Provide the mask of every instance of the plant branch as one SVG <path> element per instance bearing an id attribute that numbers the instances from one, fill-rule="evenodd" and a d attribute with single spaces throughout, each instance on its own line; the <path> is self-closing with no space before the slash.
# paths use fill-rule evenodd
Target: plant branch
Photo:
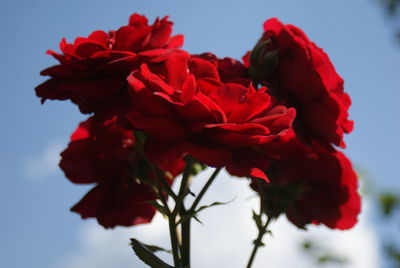
<path id="1" fill-rule="evenodd" d="M 175 267 L 181 267 L 181 257 L 179 252 L 179 248 L 178 235 L 174 216 L 173 218 L 171 214 L 168 218 L 169 226 L 170 237 L 172 250 L 174 262 Z"/>
<path id="2" fill-rule="evenodd" d="M 182 206 L 183 206 L 185 196 L 189 187 L 188 186 L 190 180 L 193 161 L 191 157 L 187 157 L 186 159 L 186 163 L 185 168 L 182 175 L 182 179 L 179 191 L 177 197 L 175 201 L 176 202 L 175 207 L 172 213 L 172 215 L 177 216 L 180 211 Z"/>
<path id="3" fill-rule="evenodd" d="M 254 241 L 254 245 L 250 258 L 246 267 L 248 268 L 252 268 L 251 267 L 255 258 L 255 256 L 259 247 L 262 245 L 263 245 L 262 240 L 263 237 L 267 231 L 267 228 L 270 223 L 272 219 L 273 218 L 268 218 L 267 222 L 259 229 L 259 231 L 257 239 Z"/>
<path id="4" fill-rule="evenodd" d="M 217 167 L 204 186 L 196 198 L 191 207 L 188 211 L 190 213 L 194 213 L 196 209 L 197 206 L 208 189 L 217 176 L 221 170 L 222 169 L 220 166 L 218 169 Z"/>
<path id="5" fill-rule="evenodd" d="M 268 226 L 272 220 L 274 218 L 272 217 L 268 217 L 266 222 L 263 226 L 262 223 L 262 214 L 264 210 L 265 202 L 265 195 L 263 191 L 262 190 L 262 183 L 258 180 L 257 179 L 258 190 L 260 197 L 260 213 L 259 215 L 255 214 L 255 215 L 258 219 L 258 224 L 256 219 L 255 217 L 257 228 L 258 226 L 258 234 L 257 239 L 253 242 L 254 246 L 250 257 L 248 263 L 246 267 L 251 268 L 252 265 L 254 261 L 258 248 L 263 245 L 262 240 L 263 237 L 267 231 Z"/>
<path id="6" fill-rule="evenodd" d="M 183 267 L 190 267 L 190 243 L 191 239 L 190 235 L 191 235 L 190 231 L 191 227 L 191 220 L 189 219 L 187 220 L 182 222 L 181 225 L 182 242 L 181 247 L 182 259 L 182 263 Z"/>

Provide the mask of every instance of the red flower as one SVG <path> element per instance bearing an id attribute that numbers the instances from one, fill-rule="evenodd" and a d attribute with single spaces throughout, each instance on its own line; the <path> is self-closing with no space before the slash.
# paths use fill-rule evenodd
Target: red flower
<path id="1" fill-rule="evenodd" d="M 262 184 L 262 193 L 264 200 L 266 214 L 270 217 L 278 217 L 281 213 L 285 213 L 290 221 L 300 228 L 304 228 L 308 224 L 323 224 L 331 228 L 342 229 L 350 229 L 357 223 L 357 217 L 360 212 L 361 201 L 357 189 L 357 178 L 350 162 L 344 154 L 335 151 L 331 152 L 322 149 L 317 152 L 303 146 L 296 141 L 290 141 L 291 145 L 294 146 L 290 158 L 288 154 L 283 158 L 274 162 L 266 172 L 269 177 L 271 182 L 268 184 Z M 253 182 L 252 187 L 259 190 L 259 184 Z"/>
<path id="2" fill-rule="evenodd" d="M 205 64 L 205 60 L 210 63 L 214 65 L 216 70 L 218 71 L 218 78 L 224 83 L 232 82 L 250 85 L 250 80 L 247 76 L 246 67 L 238 60 L 226 57 L 220 60 L 215 54 L 209 53 L 205 53 L 198 55 L 193 55 L 190 61 L 190 68 L 194 73 L 196 68 L 199 70 L 204 69 L 203 66 Z M 210 69 L 209 67 L 205 69 Z"/>
<path id="3" fill-rule="evenodd" d="M 137 224 L 150 222 L 156 210 L 148 201 L 154 200 L 156 196 L 149 186 L 143 183 L 143 180 L 152 180 L 149 169 L 135 150 L 135 139 L 132 131 L 124 130 L 116 124 L 115 118 L 107 121 L 98 121 L 93 117 L 80 124 L 71 137 L 71 141 L 68 147 L 62 154 L 60 165 L 66 176 L 74 183 L 82 184 L 97 183 L 95 187 L 77 204 L 71 210 L 80 214 L 82 218 L 95 217 L 101 225 L 107 228 L 112 228 L 118 225 L 129 226 Z M 174 161 L 170 159 L 169 163 L 164 163 L 164 167 L 172 173 L 167 181 L 171 182 L 172 178 L 182 171 L 182 160 Z M 136 178 L 141 178 L 141 181 Z"/>
<path id="4" fill-rule="evenodd" d="M 250 85 L 246 86 L 236 83 L 223 83 L 220 79 L 216 65 L 198 57 L 191 57 L 186 54 L 179 54 L 166 59 L 165 68 L 160 74 L 152 73 L 146 65 L 142 65 L 141 70 L 131 75 L 128 80 L 131 87 L 131 99 L 132 105 L 127 111 L 125 117 L 133 129 L 144 131 L 148 134 L 156 145 L 150 147 L 156 158 L 162 159 L 171 155 L 177 156 L 188 153 L 201 162 L 211 166 L 226 166 L 233 174 L 241 176 L 250 176 L 266 178 L 261 169 L 268 165 L 268 159 L 259 160 L 260 155 L 254 147 L 259 144 L 267 143 L 285 134 L 290 127 L 295 115 L 295 110 L 281 106 L 274 106 L 270 97 L 266 92 L 266 87 L 257 91 Z M 252 155 L 252 160 L 243 158 Z M 164 148 L 164 152 L 160 152 L 157 148 Z"/>
<path id="5" fill-rule="evenodd" d="M 50 50 L 46 52 L 56 58 L 61 64 L 43 70 L 40 74 L 52 77 L 36 88 L 36 95 L 41 97 L 43 102 L 47 99 L 70 100 L 79 106 L 81 112 L 86 113 L 101 111 L 108 109 L 116 109 L 127 100 L 127 88 L 126 77 L 144 61 L 148 62 L 154 57 L 167 53 L 169 49 L 181 46 L 183 42 L 183 36 L 179 35 L 171 37 L 172 27 L 172 22 L 168 21 L 166 17 L 160 20 L 157 18 L 153 25 L 149 25 L 145 17 L 134 13 L 130 18 L 128 25 L 122 27 L 116 31 L 112 31 L 108 33 L 101 31 L 96 31 L 87 37 L 78 37 L 73 44 L 68 44 L 64 38 L 59 45 L 63 55 Z"/>
<path id="6" fill-rule="evenodd" d="M 271 87 L 271 92 L 287 105 L 295 107 L 297 112 L 295 127 L 297 133 L 310 142 L 315 141 L 329 147 L 329 143 L 344 147 L 343 134 L 351 132 L 353 128 L 353 122 L 348 120 L 348 111 L 351 101 L 349 97 L 343 90 L 343 80 L 336 72 L 334 67 L 325 52 L 308 39 L 306 35 L 298 28 L 292 25 L 285 25 L 276 19 L 269 19 L 264 24 L 264 34 L 250 55 L 250 76 L 258 82 L 265 83 Z"/>

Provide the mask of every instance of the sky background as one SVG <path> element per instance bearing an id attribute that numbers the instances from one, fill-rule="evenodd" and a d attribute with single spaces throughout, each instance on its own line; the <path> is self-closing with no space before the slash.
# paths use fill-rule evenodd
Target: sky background
<path id="1" fill-rule="evenodd" d="M 0 5 L 0 32 L 2 36 L 0 47 L 0 119 L 3 124 L 0 133 L 1 148 L 0 153 L 0 267 L 56 268 L 143 267 L 127 246 L 128 237 L 137 237 L 148 243 L 159 243 L 168 247 L 165 222 L 158 215 L 151 225 L 105 231 L 92 220 L 82 221 L 78 215 L 69 212 L 69 208 L 81 198 L 88 188 L 71 184 L 57 167 L 58 155 L 66 146 L 73 130 L 85 117 L 69 102 L 48 101 L 42 106 L 33 89 L 46 79 L 38 74 L 43 69 L 57 63 L 52 57 L 45 55 L 47 49 L 58 50 L 58 44 L 63 36 L 71 43 L 77 36 L 86 36 L 95 30 L 112 30 L 126 24 L 130 15 L 135 12 L 146 15 L 152 21 L 158 16 L 169 15 L 174 24 L 174 33 L 185 34 L 185 49 L 192 53 L 212 52 L 220 57 L 239 58 L 256 43 L 262 32 L 262 23 L 268 18 L 277 17 L 285 23 L 293 24 L 304 30 L 308 36 L 328 53 L 338 72 L 345 80 L 345 89 L 354 101 L 349 114 L 355 122 L 355 131 L 346 137 L 346 153 L 352 160 L 354 165 L 367 172 L 375 187 L 397 189 L 400 140 L 399 114 L 400 48 L 395 42 L 390 24 L 375 0 L 315 0 L 245 1 L 241 0 L 219 1 L 166 0 L 126 1 L 80 0 L 1 0 Z M 204 202 L 235 200 L 224 208 L 216 207 L 200 215 L 205 225 L 196 224 L 194 228 L 194 267 L 243 267 L 250 252 L 250 244 L 256 235 L 250 209 L 255 203 L 246 181 L 222 175 Z M 255 267 L 290 267 L 293 263 L 301 267 L 313 267 L 312 260 L 302 257 L 297 245 L 306 235 L 323 238 L 329 248 L 354 256 L 350 267 L 380 267 L 379 245 L 385 226 L 379 224 L 366 200 L 361 222 L 354 231 L 338 233 L 322 228 L 311 228 L 310 232 L 299 232 L 283 218 L 272 227 L 275 236 L 268 238 L 269 245 L 258 253 Z M 196 180 L 194 189 L 204 181 L 203 177 Z"/>

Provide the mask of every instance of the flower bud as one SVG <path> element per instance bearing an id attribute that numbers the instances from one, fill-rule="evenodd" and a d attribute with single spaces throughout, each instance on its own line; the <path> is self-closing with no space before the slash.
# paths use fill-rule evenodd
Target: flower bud
<path id="1" fill-rule="evenodd" d="M 275 71 L 278 66 L 278 56 L 279 50 L 273 47 L 271 38 L 265 39 L 263 36 L 257 43 L 251 53 L 250 58 L 249 76 L 256 82 L 261 82 L 265 81 L 268 76 Z"/>

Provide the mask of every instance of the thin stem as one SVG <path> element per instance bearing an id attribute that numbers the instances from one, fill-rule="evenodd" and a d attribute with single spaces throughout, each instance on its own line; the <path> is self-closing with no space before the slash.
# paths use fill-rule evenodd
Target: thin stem
<path id="1" fill-rule="evenodd" d="M 175 217 L 169 216 L 168 218 L 169 224 L 169 228 L 171 244 L 174 262 L 175 267 L 181 267 L 181 260 L 179 252 L 179 248 L 178 235 L 175 221 Z"/>
<path id="2" fill-rule="evenodd" d="M 190 267 L 190 237 L 191 221 L 191 217 L 188 218 L 181 222 L 182 240 L 181 250 L 182 256 L 182 265 L 185 267 Z M 188 211 L 185 210 L 184 207 L 181 208 L 179 213 L 181 217 L 187 215 L 191 215 L 195 213 L 195 210 L 198 204 L 222 168 L 217 168 L 213 173 L 207 182 L 204 186 Z"/>
<path id="3" fill-rule="evenodd" d="M 166 191 L 168 195 L 172 197 L 175 201 L 177 198 L 177 196 L 173 191 L 170 186 L 166 181 L 167 180 L 162 179 L 161 181 L 162 185 Z"/>
<path id="4" fill-rule="evenodd" d="M 220 166 L 218 169 L 217 167 L 204 186 L 196 198 L 191 207 L 189 210 L 190 213 L 194 213 L 197 206 L 208 189 L 217 176 L 221 170 L 222 169 Z"/>
<path id="5" fill-rule="evenodd" d="M 267 220 L 267 221 L 259 230 L 258 236 L 256 240 L 254 241 L 254 245 L 250 258 L 246 267 L 248 268 L 252 268 L 251 267 L 255 258 L 255 256 L 259 247 L 262 245 L 262 239 L 267 230 L 268 225 L 269 225 L 273 218 L 271 217 L 270 216 Z"/>
<path id="6" fill-rule="evenodd" d="M 208 189 L 222 168 L 217 168 L 210 177 L 194 201 L 189 210 L 186 210 L 184 204 L 184 200 L 187 195 L 191 179 L 194 160 L 190 157 L 187 157 L 185 168 L 183 172 L 180 188 L 178 194 L 175 194 L 166 182 L 157 167 L 152 166 L 157 179 L 157 187 L 158 197 L 162 202 L 166 210 L 169 224 L 169 229 L 174 263 L 175 267 L 179 267 L 190 268 L 190 242 L 191 218 L 195 211 L 197 206 Z M 175 205 L 172 211 L 170 209 L 164 195 L 164 191 L 175 200 Z M 179 234 L 177 227 L 181 224 L 181 234 Z M 180 219 L 177 221 L 178 215 Z M 183 217 L 185 220 L 181 221 Z"/>
<path id="7" fill-rule="evenodd" d="M 163 190 L 165 189 L 165 185 L 161 184 L 164 180 L 163 176 L 159 172 L 158 168 L 153 165 L 151 165 L 152 168 L 156 178 L 157 184 L 157 195 L 158 197 L 162 202 L 167 214 L 169 224 L 169 228 L 171 244 L 172 251 L 173 255 L 174 263 L 176 267 L 180 267 L 181 263 L 180 259 L 179 250 L 178 251 L 179 245 L 178 236 L 176 227 L 176 216 L 173 216 L 169 207 L 165 196 Z"/>
<path id="8" fill-rule="evenodd" d="M 254 242 L 254 246 L 249 260 L 246 268 L 250 268 L 255 258 L 256 253 L 258 249 L 262 244 L 262 239 L 267 230 L 267 228 L 273 217 L 268 217 L 266 222 L 265 225 L 261 226 L 257 225 L 259 230 L 258 236 L 256 240 Z M 256 181 L 260 198 L 260 212 L 259 217 L 260 215 L 260 220 L 262 219 L 261 216 L 263 213 L 265 206 L 265 193 L 263 190 L 263 185 L 261 181 L 257 179 Z"/>
<path id="9" fill-rule="evenodd" d="M 189 218 L 181 223 L 182 243 L 181 247 L 182 257 L 182 263 L 183 267 L 187 268 L 190 267 L 190 237 L 191 221 Z"/>
<path id="10" fill-rule="evenodd" d="M 158 169 L 152 165 L 153 172 L 155 175 L 157 183 L 157 195 L 163 204 L 163 205 L 166 210 L 168 218 L 169 217 L 171 213 L 171 212 L 167 203 L 166 197 L 164 195 L 163 190 L 163 186 L 161 181 L 164 181 L 164 179 L 160 174 Z M 165 187 L 164 188 L 165 190 Z"/>
<path id="11" fill-rule="evenodd" d="M 191 173 L 193 164 L 193 160 L 191 157 L 187 157 L 186 160 L 185 168 L 182 175 L 182 179 L 179 191 L 177 196 L 176 203 L 175 207 L 172 213 L 175 217 L 181 210 L 181 209 L 184 205 L 184 198 L 186 197 L 187 191 L 189 187 L 188 185 L 190 181 Z"/>
<path id="12" fill-rule="evenodd" d="M 181 218 L 186 215 L 187 212 L 184 205 L 184 200 L 187 194 L 191 180 L 193 165 L 194 161 L 189 155 L 186 159 L 186 163 L 184 171 L 183 170 L 182 181 L 180 187 L 179 192 L 177 196 L 176 203 L 174 210 L 172 213 L 174 215 L 179 215 Z M 180 223 L 181 227 L 181 243 L 180 247 L 182 266 L 185 267 L 190 267 L 190 219 Z"/>

